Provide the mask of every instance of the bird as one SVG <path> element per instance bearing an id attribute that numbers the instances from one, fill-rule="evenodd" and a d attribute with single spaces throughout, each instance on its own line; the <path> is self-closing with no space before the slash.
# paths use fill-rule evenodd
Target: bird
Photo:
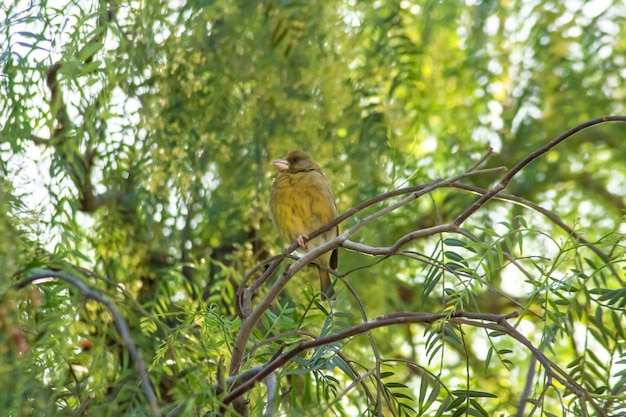
<path id="1" fill-rule="evenodd" d="M 308 234 L 327 224 L 337 217 L 337 210 L 335 200 L 330 186 L 319 165 L 305 152 L 301 150 L 292 150 L 283 158 L 272 161 L 272 165 L 278 170 L 278 174 L 274 180 L 270 191 L 269 212 L 272 221 L 282 238 L 290 242 L 296 241 L 300 247 L 302 252 L 306 252 L 325 243 L 338 235 L 338 226 L 308 241 Z M 331 252 L 325 253 L 312 262 L 318 265 L 318 271 L 322 298 L 326 300 L 331 299 L 334 293 L 329 272 L 322 267 L 336 269 L 338 262 L 338 252 L 336 248 Z"/>

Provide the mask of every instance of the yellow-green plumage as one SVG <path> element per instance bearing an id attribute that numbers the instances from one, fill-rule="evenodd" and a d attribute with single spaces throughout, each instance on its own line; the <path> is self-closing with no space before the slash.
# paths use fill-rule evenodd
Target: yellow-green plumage
<path id="1" fill-rule="evenodd" d="M 288 242 L 300 241 L 301 237 L 307 235 L 338 217 L 334 197 L 327 181 L 318 164 L 313 161 L 309 155 L 302 151 L 292 151 L 285 158 L 274 161 L 273 165 L 279 169 L 279 173 L 273 183 L 271 190 L 269 207 L 272 220 L 281 236 Z M 337 227 L 307 242 L 303 249 L 307 250 L 318 246 L 332 239 L 337 236 Z M 337 249 L 322 255 L 315 260 L 317 264 L 336 269 L 337 265 Z M 322 294 L 329 298 L 333 295 L 329 290 L 331 283 L 330 274 L 322 269 L 318 269 Z"/>

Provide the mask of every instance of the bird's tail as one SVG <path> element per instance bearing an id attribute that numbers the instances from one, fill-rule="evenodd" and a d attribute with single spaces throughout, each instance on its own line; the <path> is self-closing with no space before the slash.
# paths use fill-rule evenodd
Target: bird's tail
<path id="1" fill-rule="evenodd" d="M 328 300 L 333 297 L 335 293 L 333 288 L 331 288 L 332 282 L 328 271 L 318 268 L 318 272 L 320 281 L 320 287 L 322 295 L 322 300 Z"/>

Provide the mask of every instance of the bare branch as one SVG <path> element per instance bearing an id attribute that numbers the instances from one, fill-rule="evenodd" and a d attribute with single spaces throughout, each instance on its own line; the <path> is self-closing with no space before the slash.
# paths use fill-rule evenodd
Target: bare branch
<path id="1" fill-rule="evenodd" d="M 467 170 L 467 172 L 471 172 L 475 171 L 487 161 L 489 157 L 493 155 L 494 151 L 493 152 L 493 148 L 489 148 L 487 152 L 476 162 Z"/>
<path id="2" fill-rule="evenodd" d="M 367 378 L 371 377 L 377 371 L 376 367 L 366 372 L 365 374 L 361 375 L 357 373 L 355 379 L 340 393 L 336 396 L 333 400 L 323 411 L 323 415 L 327 415 L 335 404 L 339 403 L 338 402 L 358 385 L 361 384 L 362 387 L 368 387 L 364 382 Z M 374 400 L 370 397 L 370 401 L 374 404 Z"/>
<path id="3" fill-rule="evenodd" d="M 478 327 L 485 327 L 490 322 L 499 329 L 508 333 L 502 325 L 506 320 L 517 317 L 519 313 L 515 312 L 505 315 L 474 313 L 459 311 L 451 315 L 447 314 L 401 312 L 380 316 L 372 320 L 334 334 L 309 341 L 303 341 L 299 343 L 292 349 L 285 353 L 275 357 L 267 363 L 250 379 L 233 389 L 223 400 L 224 404 L 229 404 L 249 390 L 259 381 L 304 351 L 350 338 L 377 328 L 400 324 L 418 323 L 429 324 L 446 319 L 456 322 L 460 318 L 466 318 L 471 321 L 464 323 Z"/>
<path id="4" fill-rule="evenodd" d="M 276 393 L 278 388 L 277 383 L 277 379 L 275 373 L 271 372 L 265 379 L 265 382 L 268 396 L 267 401 L 266 409 L 263 416 L 266 417 L 272 417 L 274 414 L 274 407 L 275 407 L 274 403 L 276 399 Z"/>
<path id="5" fill-rule="evenodd" d="M 425 324 L 431 324 L 440 320 L 446 320 L 461 325 L 480 327 L 505 333 L 524 345 L 544 368 L 547 376 L 555 379 L 583 400 L 587 401 L 603 416 L 607 416 L 603 409 L 598 405 L 587 391 L 571 378 L 568 374 L 547 358 L 545 354 L 533 345 L 526 337 L 506 320 L 518 317 L 517 311 L 502 315 L 458 311 L 451 314 L 438 314 L 403 312 L 394 313 L 382 316 L 340 332 L 324 337 L 298 343 L 294 348 L 283 354 L 276 355 L 262 367 L 255 367 L 252 377 L 242 382 L 246 378 L 236 378 L 241 382 L 223 400 L 224 404 L 228 404 L 236 399 L 252 388 L 257 382 L 266 377 L 293 358 L 307 350 L 339 341 L 348 339 L 354 336 L 365 333 L 377 328 L 400 324 L 418 323 Z"/>
<path id="6" fill-rule="evenodd" d="M 537 360 L 544 368 L 547 375 L 554 378 L 580 398 L 589 402 L 601 416 L 608 417 L 604 409 L 595 403 L 594 399 L 585 388 L 581 386 L 566 372 L 561 369 L 551 361 L 522 334 L 508 322 L 504 321 L 500 323 L 507 333 L 528 348 Z"/>
<path id="7" fill-rule="evenodd" d="M 50 140 L 45 138 L 32 134 L 29 135 L 29 140 L 33 142 L 34 144 L 39 145 L 49 145 Z"/>
<path id="8" fill-rule="evenodd" d="M 524 198 L 510 194 L 499 193 L 493 198 L 506 201 L 510 201 L 533 210 L 541 214 L 562 229 L 576 241 L 586 246 L 591 250 L 603 261 L 608 265 L 616 279 L 623 285 L 625 284 L 622 278 L 610 261 L 609 257 L 595 245 L 591 243 L 567 225 L 555 214 L 549 210 L 542 207 Z M 455 183 L 450 186 L 452 187 L 465 190 L 481 195 L 485 195 L 489 190 L 461 183 Z"/>
<path id="9" fill-rule="evenodd" d="M 49 278 L 55 278 L 68 283 L 78 289 L 82 295 L 89 299 L 95 300 L 105 306 L 111 315 L 113 320 L 114 325 L 122 341 L 126 347 L 137 368 L 142 387 L 150 406 L 152 416 L 157 417 L 161 416 L 155 391 L 148 377 L 147 367 L 134 342 L 129 328 L 123 316 L 117 307 L 115 303 L 110 300 L 98 291 L 80 279 L 68 273 L 64 272 L 41 268 L 34 268 L 23 274 L 28 276 L 14 285 L 14 288 L 21 289 L 30 284 L 36 284 L 38 280 Z"/>
<path id="10" fill-rule="evenodd" d="M 505 188 L 515 175 L 533 161 L 554 148 L 562 142 L 577 133 L 585 129 L 595 125 L 608 122 L 619 121 L 626 122 L 626 116 L 603 116 L 580 124 L 571 129 L 547 143 L 547 144 L 532 152 L 523 159 L 512 168 L 508 172 L 497 185 L 492 188 L 480 198 L 470 207 L 462 213 L 455 219 L 454 223 L 460 226 L 468 218 L 487 202 Z"/>

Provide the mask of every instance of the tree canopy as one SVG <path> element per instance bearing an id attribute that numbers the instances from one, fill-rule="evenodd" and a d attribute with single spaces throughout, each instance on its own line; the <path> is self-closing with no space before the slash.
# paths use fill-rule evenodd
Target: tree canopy
<path id="1" fill-rule="evenodd" d="M 66 0 L 34 2 L 16 0 L 0 5 L 0 369 L 0 409 L 4 415 L 183 416 L 225 415 L 452 416 L 471 415 L 566 416 L 611 416 L 626 412 L 626 253 L 626 6 L 620 1 L 363 1 L 311 2 L 294 0 L 133 2 Z M 340 235 L 322 249 L 340 248 L 334 300 L 320 298 L 315 270 L 306 266 L 316 257 L 295 252 L 295 243 L 280 240 L 269 219 L 267 204 L 275 171 L 269 162 L 296 148 L 307 150 L 322 167 L 336 196 Z"/>

